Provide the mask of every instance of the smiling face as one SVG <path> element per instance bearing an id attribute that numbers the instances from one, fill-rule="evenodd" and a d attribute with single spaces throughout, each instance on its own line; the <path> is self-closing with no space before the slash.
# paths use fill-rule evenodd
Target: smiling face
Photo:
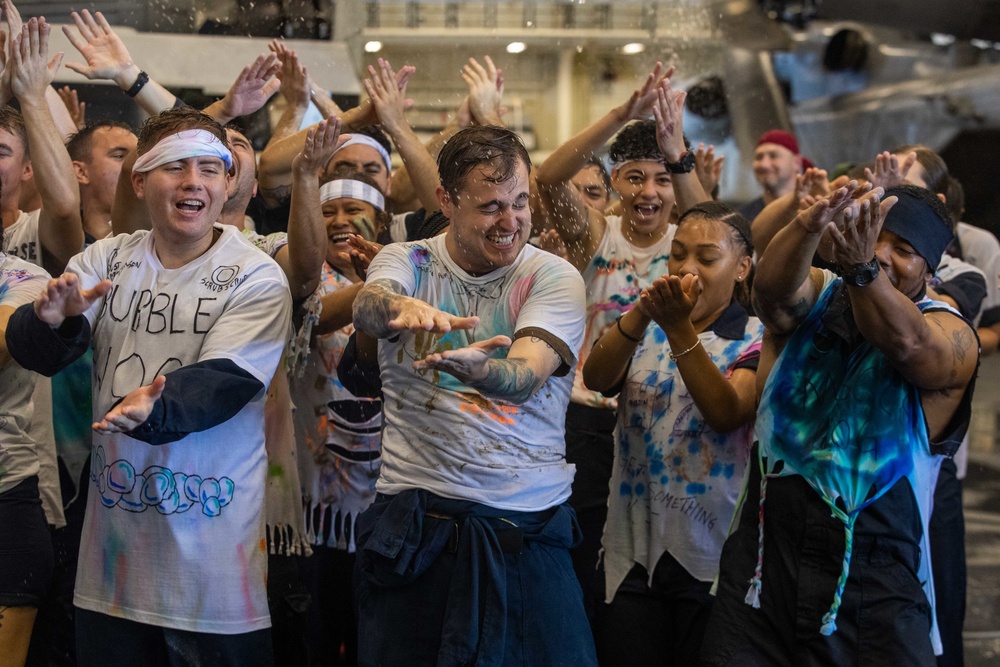
<path id="1" fill-rule="evenodd" d="M 339 149 L 333 156 L 328 164 L 324 177 L 325 181 L 335 172 L 347 169 L 366 174 L 374 180 L 379 190 L 388 197 L 390 190 L 391 175 L 379 151 L 371 146 L 363 144 L 355 144 Z"/>
<path id="2" fill-rule="evenodd" d="M 147 172 L 136 172 L 132 174 L 132 181 L 137 197 L 145 202 L 150 216 L 153 230 L 158 237 L 172 243 L 187 244 L 198 241 L 211 233 L 212 226 L 218 219 L 226 199 L 230 177 L 222 160 L 216 157 L 203 156 L 183 159 L 164 164 Z"/>
<path id="3" fill-rule="evenodd" d="M 531 216 L 528 204 L 529 197 L 528 166 L 520 159 L 508 180 L 496 183 L 489 180 L 495 169 L 489 164 L 480 164 L 468 172 L 453 197 L 442 187 L 438 187 L 438 199 L 443 213 L 451 222 L 446 238 L 446 246 L 452 259 L 464 270 L 472 275 L 481 275 L 513 263 L 527 242 L 531 227 Z"/>
<path id="4" fill-rule="evenodd" d="M 247 205 L 257 190 L 256 171 L 256 157 L 249 139 L 241 133 L 230 128 L 226 128 L 226 135 L 231 147 L 235 174 L 231 180 L 227 200 L 224 209 L 226 213 L 237 211 L 241 213 L 245 212 Z"/>
<path id="5" fill-rule="evenodd" d="M 638 160 L 627 162 L 612 172 L 612 186 L 621 197 L 623 218 L 635 232 L 641 235 L 657 235 L 666 231 L 674 216 L 675 198 L 670 173 L 662 162 L 650 160 Z"/>
<path id="6" fill-rule="evenodd" d="M 610 194 L 605 186 L 604 178 L 598 166 L 588 165 L 578 171 L 571 180 L 571 184 L 580 194 L 585 204 L 589 207 L 603 213 L 609 202 Z"/>
<path id="7" fill-rule="evenodd" d="M 895 288 L 910 299 L 914 299 L 918 297 L 931 276 L 927 262 L 921 255 L 916 252 L 912 245 L 900 236 L 890 231 L 883 229 L 880 233 L 876 245 L 875 256 L 886 275 Z"/>
<path id="8" fill-rule="evenodd" d="M 30 179 L 32 174 L 30 162 L 27 156 L 24 144 L 19 136 L 5 129 L 0 128 L 0 180 L 2 187 L 3 209 L 6 210 L 12 207 L 17 210 L 22 184 Z"/>
<path id="9" fill-rule="evenodd" d="M 326 260 L 328 264 L 342 270 L 353 270 L 351 263 L 341 257 L 339 253 L 347 253 L 350 249 L 347 240 L 349 234 L 359 234 L 368 240 L 375 240 L 375 222 L 377 215 L 375 208 L 367 202 L 351 198 L 343 197 L 326 201 L 321 205 L 327 234 Z"/>
<path id="10" fill-rule="evenodd" d="M 753 168 L 755 176 L 758 182 L 765 191 L 775 197 L 782 196 L 789 193 L 794 189 L 795 179 L 801 168 L 801 158 L 782 145 L 771 143 L 763 143 L 755 149 L 753 160 Z"/>
<path id="11" fill-rule="evenodd" d="M 76 163 L 78 179 L 81 184 L 81 198 L 85 200 L 82 205 L 88 209 L 88 201 L 95 207 L 110 214 L 114 202 L 115 192 L 123 163 L 128 154 L 136 150 L 137 138 L 135 134 L 124 128 L 113 126 L 96 128 L 90 138 L 90 151 L 87 161 Z"/>
<path id="12" fill-rule="evenodd" d="M 702 286 L 701 295 L 691 315 L 692 322 L 712 321 L 731 303 L 737 282 L 745 280 L 751 268 L 751 258 L 747 255 L 743 246 L 735 240 L 735 229 L 724 222 L 693 215 L 684 220 L 678 227 L 673 238 L 668 266 L 671 275 L 696 275 Z"/>

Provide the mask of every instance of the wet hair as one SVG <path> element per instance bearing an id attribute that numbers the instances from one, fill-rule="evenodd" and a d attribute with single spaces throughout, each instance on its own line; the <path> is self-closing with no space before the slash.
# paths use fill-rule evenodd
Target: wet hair
<path id="1" fill-rule="evenodd" d="M 391 156 L 393 152 L 393 148 L 389 139 L 381 129 L 375 125 L 368 125 L 352 131 L 351 134 L 362 134 L 377 141 L 387 152 Z"/>
<path id="2" fill-rule="evenodd" d="M 97 130 L 104 128 L 117 128 L 125 130 L 134 135 L 134 130 L 126 123 L 115 120 L 102 120 L 88 124 L 70 137 L 66 144 L 67 150 L 72 160 L 84 162 L 88 161 L 93 147 L 93 136 Z"/>
<path id="3" fill-rule="evenodd" d="M 142 156 L 165 137 L 185 130 L 198 129 L 206 130 L 220 139 L 225 147 L 231 149 L 224 130 L 223 126 L 212 117 L 190 107 L 180 107 L 166 110 L 146 120 L 140 130 L 138 137 L 137 154 Z"/>
<path id="4" fill-rule="evenodd" d="M 656 139 L 656 128 L 655 121 L 649 120 L 643 120 L 629 124 L 618 133 L 610 146 L 609 155 L 612 162 L 617 165 L 628 161 L 645 160 L 660 162 L 665 162 L 665 158 L 660 151 Z"/>
<path id="5" fill-rule="evenodd" d="M 704 201 L 690 208 L 680 217 L 677 224 L 679 228 L 687 219 L 696 218 L 722 222 L 730 228 L 730 237 L 735 246 L 743 249 L 743 256 L 753 257 L 754 250 L 750 222 L 735 209 L 728 205 L 717 201 Z M 743 307 L 750 311 L 750 297 L 755 266 L 751 263 L 751 269 L 745 280 L 736 284 L 734 291 L 734 296 Z"/>
<path id="6" fill-rule="evenodd" d="M 915 152 L 917 162 L 924 168 L 927 189 L 936 194 L 946 194 L 947 182 L 949 175 L 947 166 L 943 159 L 934 151 L 925 145 L 917 144 L 907 144 L 895 147 L 890 152 L 897 155 L 904 155 L 910 152 Z"/>
<path id="7" fill-rule="evenodd" d="M 729 205 L 715 201 L 705 201 L 694 206 L 685 211 L 678 221 L 678 228 L 686 219 L 694 217 L 722 222 L 731 228 L 731 235 L 733 242 L 742 248 L 746 256 L 753 256 L 754 250 L 750 224 L 745 217 Z"/>
<path id="8" fill-rule="evenodd" d="M 909 195 L 914 198 L 925 204 L 947 225 L 948 229 L 954 231 L 956 220 L 953 218 L 949 209 L 932 191 L 912 184 L 902 184 L 888 189 L 885 193 L 884 198 L 894 195 L 901 194 Z"/>
<path id="9" fill-rule="evenodd" d="M 592 156 L 585 164 L 583 168 L 596 167 L 601 177 L 607 196 L 610 196 L 611 192 L 611 183 L 610 176 L 602 160 L 596 156 Z"/>
<path id="10" fill-rule="evenodd" d="M 11 106 L 5 105 L 0 108 L 0 129 L 6 130 L 20 139 L 25 153 L 25 157 L 29 158 L 28 143 L 28 136 L 22 113 Z"/>
<path id="11" fill-rule="evenodd" d="M 944 194 L 946 198 L 945 204 L 951 214 L 953 219 L 956 223 L 963 219 L 965 211 L 965 200 L 964 189 L 959 180 L 949 174 Z"/>
<path id="12" fill-rule="evenodd" d="M 458 131 L 444 146 L 438 157 L 438 166 L 441 185 L 452 198 L 457 197 L 458 192 L 465 183 L 467 175 L 477 166 L 488 165 L 493 171 L 485 178 L 492 183 L 504 183 L 513 177 L 519 164 L 523 164 L 530 170 L 530 158 L 519 136 L 508 129 L 495 126 L 475 126 Z"/>

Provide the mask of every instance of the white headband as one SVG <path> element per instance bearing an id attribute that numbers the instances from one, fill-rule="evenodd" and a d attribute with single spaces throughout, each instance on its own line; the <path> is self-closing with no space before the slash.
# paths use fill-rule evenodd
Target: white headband
<path id="1" fill-rule="evenodd" d="M 320 187 L 320 199 L 321 203 L 340 198 L 350 198 L 369 203 L 379 211 L 384 211 L 384 196 L 375 188 L 363 182 L 351 179 L 341 179 L 328 182 Z"/>
<path id="2" fill-rule="evenodd" d="M 182 131 L 165 137 L 155 144 L 148 152 L 138 157 L 132 169 L 133 173 L 140 172 L 148 172 L 162 165 L 182 159 L 208 156 L 221 158 L 226 166 L 227 171 L 232 168 L 233 160 L 231 151 L 225 146 L 221 140 L 209 131 L 200 129 L 191 129 Z"/>
<path id="3" fill-rule="evenodd" d="M 388 172 L 392 171 L 390 155 L 383 145 L 374 139 L 366 135 L 359 133 L 352 133 L 351 138 L 338 148 L 334 155 L 338 152 L 349 146 L 356 145 L 365 145 L 373 148 L 377 150 L 382 158 Z"/>

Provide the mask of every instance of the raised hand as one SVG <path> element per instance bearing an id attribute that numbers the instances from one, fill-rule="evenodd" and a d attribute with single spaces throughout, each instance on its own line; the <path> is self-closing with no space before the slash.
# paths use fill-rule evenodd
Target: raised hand
<path id="1" fill-rule="evenodd" d="M 666 332 L 676 325 L 689 321 L 691 313 L 699 300 L 703 287 L 697 276 L 689 274 L 683 276 L 665 275 L 658 278 L 640 293 L 640 301 L 642 312 L 648 315 Z"/>
<path id="2" fill-rule="evenodd" d="M 710 144 L 706 150 L 704 143 L 700 143 L 695 152 L 695 171 L 702 186 L 706 193 L 710 195 L 719 183 L 723 166 L 725 160 L 725 156 L 715 156 L 715 146 Z"/>
<path id="3" fill-rule="evenodd" d="M 351 127 L 357 127 L 366 125 L 379 123 L 375 107 L 370 99 L 366 98 L 358 105 L 359 113 L 355 122 Z M 414 66 L 405 66 L 396 73 L 396 84 L 400 89 L 405 90 L 409 80 L 416 70 Z M 412 107 L 414 103 L 412 99 L 407 99 L 403 108 L 408 109 Z"/>
<path id="4" fill-rule="evenodd" d="M 844 209 L 851 204 L 853 195 L 858 188 L 857 181 L 850 181 L 847 185 L 834 191 L 825 197 L 817 199 L 806 208 L 800 210 L 794 221 L 797 224 L 801 225 L 808 233 L 819 234 L 825 231 L 829 223 Z"/>
<path id="5" fill-rule="evenodd" d="M 362 280 L 366 280 L 368 267 L 376 255 L 381 251 L 384 246 L 359 234 L 352 234 L 348 235 L 348 244 L 351 249 L 347 252 L 340 253 L 341 257 L 351 263 L 355 272 Z"/>
<path id="6" fill-rule="evenodd" d="M 349 139 L 351 135 L 341 135 L 341 122 L 339 118 L 332 117 L 321 121 L 316 126 L 308 130 L 302 150 L 293 159 L 292 166 L 294 170 L 317 175 L 324 169 L 338 148 Z"/>
<path id="7" fill-rule="evenodd" d="M 829 226 L 830 235 L 833 245 L 834 261 L 843 266 L 850 266 L 870 262 L 875 255 L 876 246 L 885 216 L 899 199 L 893 196 L 881 201 L 884 191 L 880 188 L 876 188 L 862 197 L 851 202 L 851 206 L 843 211 Z"/>
<path id="8" fill-rule="evenodd" d="M 468 317 L 461 317 L 439 310 L 420 300 L 409 297 L 404 297 L 393 303 L 397 309 L 396 316 L 387 323 L 390 330 L 418 332 L 425 331 L 435 333 L 448 333 L 453 330 L 460 330 L 471 329 L 478 325 L 480 319 L 476 316 Z"/>
<path id="9" fill-rule="evenodd" d="M 85 115 L 86 111 L 86 103 L 79 100 L 77 91 L 68 86 L 64 86 L 56 90 L 67 109 L 74 123 L 78 130 L 82 130 L 86 125 Z"/>
<path id="10" fill-rule="evenodd" d="M 874 173 L 870 168 L 865 168 L 865 178 L 871 183 L 873 187 L 886 189 L 902 184 L 906 181 L 906 177 L 916 160 L 917 154 L 911 151 L 902 158 L 886 151 L 876 156 Z"/>
<path id="11" fill-rule="evenodd" d="M 829 195 L 831 191 L 831 186 L 828 180 L 827 171 L 815 168 L 807 168 L 804 173 L 796 176 L 795 193 L 795 197 L 796 201 L 800 201 L 808 197 L 812 197 L 812 201 Z"/>
<path id="12" fill-rule="evenodd" d="M 656 97 L 652 106 L 652 110 L 656 124 L 656 138 L 659 149 L 668 162 L 678 162 L 686 150 L 683 135 L 683 110 L 686 93 L 681 91 L 675 91 L 671 88 L 669 79 L 663 79 L 655 89 Z"/>
<path id="13" fill-rule="evenodd" d="M 368 70 L 371 77 L 364 80 L 365 89 L 376 111 L 378 121 L 390 136 L 394 136 L 408 127 L 404 114 L 406 107 L 406 84 L 398 85 L 399 73 L 393 71 L 390 62 L 382 58 L 378 58 L 377 67 L 369 65 Z M 407 70 L 416 71 L 412 66 L 404 66 L 399 72 Z"/>
<path id="14" fill-rule="evenodd" d="M 462 76 L 468 86 L 468 93 L 469 109 L 473 120 L 480 125 L 502 125 L 502 111 L 503 77 L 501 71 L 495 65 L 489 56 L 484 56 L 485 68 L 474 58 L 469 57 L 469 62 L 463 67 Z"/>
<path id="15" fill-rule="evenodd" d="M 85 9 L 78 13 L 72 11 L 71 16 L 78 32 L 74 32 L 69 26 L 63 26 L 63 32 L 71 43 L 85 59 L 86 63 L 67 62 L 66 67 L 92 80 L 97 79 L 113 80 L 124 89 L 132 84 L 139 72 L 139 68 L 133 64 L 131 55 L 118 35 L 113 31 L 101 12 L 96 12 L 93 16 Z"/>
<path id="16" fill-rule="evenodd" d="M 131 392 L 106 414 L 102 420 L 92 424 L 92 428 L 95 432 L 105 435 L 109 435 L 113 433 L 125 433 L 131 431 L 146 421 L 164 390 L 166 379 L 164 375 L 158 375 L 150 385 L 141 387 Z"/>
<path id="17" fill-rule="evenodd" d="M 48 44 L 51 27 L 43 19 L 31 18 L 11 44 L 11 57 L 8 65 L 12 65 L 11 80 L 11 91 L 23 103 L 26 98 L 44 101 L 45 91 L 54 78 L 63 58 L 64 53 L 58 53 L 49 62 L 48 57 Z"/>
<path id="18" fill-rule="evenodd" d="M 112 284 L 110 280 L 102 281 L 87 291 L 81 288 L 78 276 L 72 273 L 65 273 L 59 277 L 50 280 L 45 291 L 37 297 L 34 303 L 34 310 L 39 319 L 53 327 L 59 327 L 67 317 L 74 317 L 87 311 L 93 303 L 107 294 L 111 290 Z"/>
<path id="19" fill-rule="evenodd" d="M 663 80 L 670 80 L 676 69 L 672 66 L 663 71 L 662 63 L 657 62 L 653 70 L 647 77 L 643 85 L 635 90 L 628 100 L 618 108 L 617 113 L 622 122 L 626 123 L 630 121 L 648 118 L 652 113 L 652 108 L 657 98 L 657 89 Z"/>
<path id="20" fill-rule="evenodd" d="M 473 382 L 484 379 L 487 374 L 487 364 L 491 358 L 492 353 L 497 349 L 510 347 L 513 341 L 506 335 L 497 335 L 487 340 L 475 342 L 466 347 L 446 351 L 429 355 L 423 359 L 413 361 L 414 370 L 430 370 L 447 372 L 463 382 Z"/>
<path id="21" fill-rule="evenodd" d="M 543 231 L 539 238 L 539 246 L 541 249 L 551 253 L 563 259 L 568 261 L 568 250 L 566 245 L 559 233 L 554 229 Z"/>
<path id="22" fill-rule="evenodd" d="M 274 52 L 260 55 L 250 64 L 243 68 L 221 102 L 221 112 L 226 121 L 257 112 L 277 92 L 281 84 L 276 75 L 282 66 Z"/>
<path id="23" fill-rule="evenodd" d="M 280 62 L 280 67 L 276 75 L 279 82 L 279 92 L 289 104 L 304 108 L 309 105 L 311 98 L 311 85 L 306 68 L 301 64 L 295 51 L 287 48 L 281 40 L 275 39 L 269 45 L 270 50 Z"/>

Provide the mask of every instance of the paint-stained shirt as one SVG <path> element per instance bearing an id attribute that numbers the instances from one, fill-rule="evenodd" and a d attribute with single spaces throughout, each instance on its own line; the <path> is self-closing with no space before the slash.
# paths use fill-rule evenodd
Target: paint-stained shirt
<path id="1" fill-rule="evenodd" d="M 654 322 L 649 326 L 634 353 L 619 398 L 615 458 L 610 485 L 608 516 L 603 538 L 607 602 L 611 601 L 623 579 L 636 563 L 644 566 L 651 576 L 664 552 L 669 552 L 696 580 L 711 581 L 717 572 L 720 555 L 741 490 L 752 441 L 752 422 L 729 433 L 716 433 L 705 422 L 672 358 L 665 332 Z M 756 368 L 763 332 L 763 325 L 734 301 L 712 326 L 698 336 L 714 365 L 728 377 L 738 367 Z"/>
<path id="2" fill-rule="evenodd" d="M 642 289 L 648 286 L 656 279 L 668 272 L 667 264 L 675 228 L 672 224 L 663 237 L 649 248 L 639 248 L 631 244 L 622 233 L 620 216 L 608 216 L 605 233 L 592 259 L 582 273 L 586 288 L 586 325 L 584 341 L 579 351 L 571 401 L 575 403 L 612 409 L 616 407 L 616 399 L 586 388 L 583 382 L 583 368 L 590 351 L 616 319 L 631 309 L 638 299 Z"/>
<path id="3" fill-rule="evenodd" d="M 472 276 L 459 267 L 448 254 L 444 235 L 423 241 L 386 246 L 370 265 L 368 280 L 391 279 L 401 283 L 406 294 L 456 316 L 480 316 L 477 328 L 441 334 L 404 332 L 379 342 L 379 359 L 384 396 L 383 465 L 377 488 L 381 493 L 394 494 L 418 487 L 448 498 L 475 501 L 495 508 L 537 512 L 563 502 L 568 498 L 575 467 L 565 462 L 564 429 L 576 352 L 582 343 L 584 324 L 584 285 L 579 273 L 567 261 L 527 245 L 511 264 L 481 276 Z M 534 336 L 548 343 L 560 356 L 564 364 L 523 404 L 488 398 L 447 373 L 413 369 L 413 362 L 430 354 L 464 347 L 500 334 L 514 338 L 520 335 Z M 493 352 L 495 358 L 506 358 L 506 348 Z"/>
<path id="4" fill-rule="evenodd" d="M 261 391 L 227 422 L 156 447 L 123 434 L 94 435 L 89 497 L 82 538 L 74 604 L 81 608 L 147 624 L 203 633 L 238 634 L 270 627 L 265 587 L 266 563 L 263 502 L 265 477 L 264 418 L 265 391 Z M 85 289 L 106 278 L 113 282 L 112 290 L 84 313 L 92 328 L 94 419 L 102 418 L 118 400 L 162 374 L 203 360 L 230 360 L 267 387 L 281 358 L 291 307 L 286 279 L 277 264 L 247 241 L 233 226 L 215 226 L 219 237 L 207 252 L 180 268 L 165 269 L 157 257 L 149 231 L 103 239 L 72 259 L 67 270 L 78 274 Z"/>
<path id="5" fill-rule="evenodd" d="M 0 493 L 8 491 L 25 479 L 39 473 L 39 463 L 37 444 L 30 433 L 29 424 L 32 418 L 32 396 L 37 376 L 10 359 L 0 366 Z M 27 262 L 0 252 L 0 306 L 16 309 L 25 304 L 31 303 L 45 290 L 49 277 L 44 270 Z"/>

